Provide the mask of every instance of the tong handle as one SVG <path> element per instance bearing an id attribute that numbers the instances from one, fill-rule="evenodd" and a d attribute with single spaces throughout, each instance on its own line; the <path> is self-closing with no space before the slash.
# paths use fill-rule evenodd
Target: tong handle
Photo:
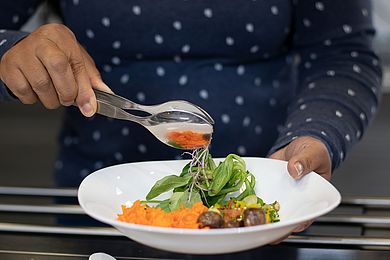
<path id="1" fill-rule="evenodd" d="M 138 104 L 123 97 L 119 96 L 115 94 L 105 92 L 97 89 L 93 89 L 94 92 L 96 96 L 97 100 L 103 101 L 108 104 L 110 104 L 113 106 L 123 109 L 127 109 L 140 110 L 139 104 Z"/>

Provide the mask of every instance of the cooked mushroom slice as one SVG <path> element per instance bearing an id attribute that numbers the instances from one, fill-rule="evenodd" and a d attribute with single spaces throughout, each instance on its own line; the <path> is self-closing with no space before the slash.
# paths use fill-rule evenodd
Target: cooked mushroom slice
<path id="1" fill-rule="evenodd" d="M 249 208 L 244 210 L 243 217 L 244 226 L 250 226 L 261 225 L 266 223 L 266 220 L 264 212 L 261 208 Z"/>
<path id="2" fill-rule="evenodd" d="M 207 211 L 203 213 L 198 217 L 198 223 L 200 224 L 200 228 L 208 227 L 211 228 L 219 228 L 223 227 L 223 219 L 221 215 L 215 212 L 211 211 Z"/>

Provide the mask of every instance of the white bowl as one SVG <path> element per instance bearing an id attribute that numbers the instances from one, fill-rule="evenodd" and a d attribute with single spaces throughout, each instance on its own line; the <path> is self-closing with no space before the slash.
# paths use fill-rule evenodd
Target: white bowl
<path id="1" fill-rule="evenodd" d="M 126 223 L 117 220 L 117 214 L 121 212 L 121 204 L 131 205 L 136 199 L 143 199 L 156 181 L 166 175 L 179 174 L 187 161 L 161 161 L 132 163 L 113 166 L 96 171 L 84 179 L 79 188 L 78 197 L 80 205 L 88 215 L 100 221 L 113 226 L 126 236 L 140 243 L 159 249 L 182 253 L 201 254 L 211 254 L 235 252 L 262 246 L 283 237 L 289 233 L 302 222 L 314 219 L 332 210 L 340 203 L 341 197 L 338 191 L 327 181 L 314 172 L 310 173 L 297 182 L 288 175 L 286 162 L 277 160 L 258 158 L 244 158 L 248 169 L 256 176 L 256 194 L 268 203 L 278 200 L 280 204 L 280 222 L 257 226 L 226 229 L 197 230 L 157 227 Z"/>

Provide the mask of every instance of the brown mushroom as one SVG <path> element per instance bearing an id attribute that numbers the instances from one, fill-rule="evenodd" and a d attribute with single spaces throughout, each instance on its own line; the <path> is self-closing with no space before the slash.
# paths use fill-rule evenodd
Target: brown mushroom
<path id="1" fill-rule="evenodd" d="M 211 211 L 207 211 L 203 213 L 198 217 L 198 223 L 200 224 L 200 228 L 208 227 L 211 228 L 219 228 L 223 227 L 223 223 L 224 223 L 223 219 L 221 215 L 215 212 Z"/>
<path id="2" fill-rule="evenodd" d="M 243 217 L 244 226 L 250 226 L 261 225 L 266 223 L 266 219 L 264 211 L 260 208 L 249 208 L 244 210 Z"/>

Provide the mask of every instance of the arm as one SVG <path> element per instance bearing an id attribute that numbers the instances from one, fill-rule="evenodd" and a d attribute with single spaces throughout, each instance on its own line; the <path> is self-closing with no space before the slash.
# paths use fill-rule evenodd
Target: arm
<path id="1" fill-rule="evenodd" d="M 298 69 L 299 81 L 296 91 L 296 98 L 290 103 L 286 124 L 271 152 L 273 158 L 289 160 L 289 170 L 292 176 L 298 178 L 304 174 L 313 170 L 323 174 L 329 179 L 331 170 L 337 168 L 353 145 L 359 141 L 376 112 L 381 92 L 381 69 L 377 58 L 372 49 L 371 44 L 374 33 L 371 18 L 371 2 L 366 0 L 320 1 L 301 1 L 296 3 L 295 29 L 293 45 L 295 51 L 299 56 L 299 64 Z M 318 151 L 326 148 L 329 154 L 331 166 L 325 167 L 327 159 L 323 154 L 318 155 Z M 309 145 L 315 139 L 315 149 Z M 298 160 L 304 168 L 299 170 Z M 310 137 L 309 141 L 301 139 Z"/>

